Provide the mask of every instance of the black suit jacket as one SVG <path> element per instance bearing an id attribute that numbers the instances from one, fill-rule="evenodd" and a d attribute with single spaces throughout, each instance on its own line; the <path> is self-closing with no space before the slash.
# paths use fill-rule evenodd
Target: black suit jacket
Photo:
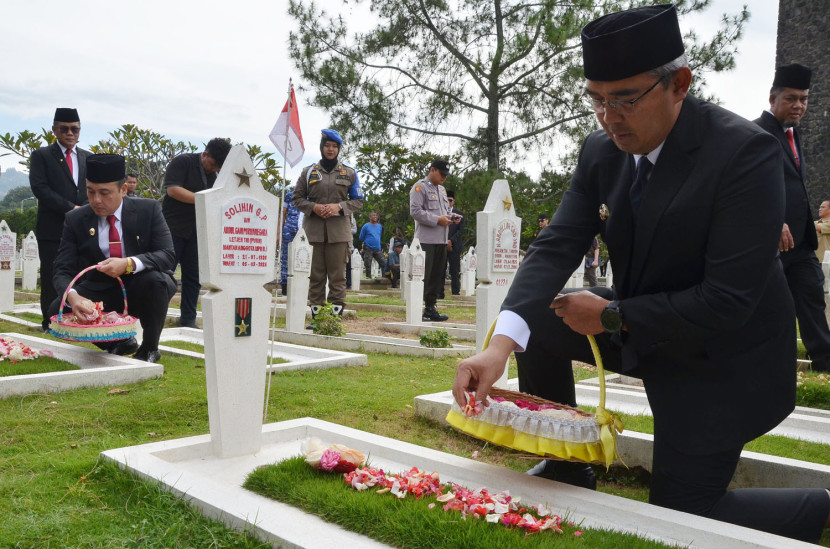
<path id="1" fill-rule="evenodd" d="M 59 242 L 61 238 L 65 214 L 76 206 L 87 203 L 85 159 L 92 153 L 77 147 L 79 176 L 77 188 L 57 142 L 48 146 L 36 150 L 31 154 L 29 179 L 32 192 L 38 200 L 38 211 L 36 227 L 36 235 L 39 240 Z"/>
<path id="2" fill-rule="evenodd" d="M 123 201 L 122 216 L 122 239 L 124 247 L 125 257 L 137 257 L 144 265 L 146 270 L 165 272 L 172 280 L 175 263 L 175 255 L 171 236 L 158 202 L 150 199 L 131 198 Z M 66 214 L 63 234 L 55 264 L 55 288 L 60 297 L 73 279 L 81 270 L 106 259 L 98 244 L 98 217 L 88 204 Z M 103 290 L 117 282 L 112 278 L 96 271 L 90 271 L 81 279 L 90 288 Z"/>
<path id="3" fill-rule="evenodd" d="M 768 431 L 793 410 L 795 399 L 795 332 L 793 304 L 777 257 L 784 202 L 781 149 L 772 137 L 752 123 L 721 108 L 688 96 L 659 156 L 643 196 L 637 221 L 633 220 L 628 193 L 632 181 L 633 157 L 619 150 L 604 132 L 595 132 L 585 140 L 571 184 L 549 226 L 541 231 L 521 264 L 502 308 L 520 314 L 534 332 L 544 333 L 544 312 L 584 257 L 595 234 L 600 233 L 608 248 L 615 275 L 615 288 L 627 329 L 621 336 L 621 368 L 642 377 L 655 418 L 655 433 L 677 448 L 692 454 L 709 453 L 739 445 Z M 599 210 L 611 212 L 603 221 Z"/>
<path id="4" fill-rule="evenodd" d="M 794 128 L 794 139 L 799 155 L 799 164 L 797 164 L 790 145 L 782 126 L 770 112 L 764 111 L 759 119 L 753 121 L 776 138 L 782 148 L 783 156 L 784 183 L 786 196 L 785 220 L 793 236 L 795 245 L 814 250 L 818 247 L 818 241 L 813 220 L 813 210 L 810 204 L 804 178 L 806 171 L 805 160 L 801 152 L 800 137 L 798 130 Z"/>

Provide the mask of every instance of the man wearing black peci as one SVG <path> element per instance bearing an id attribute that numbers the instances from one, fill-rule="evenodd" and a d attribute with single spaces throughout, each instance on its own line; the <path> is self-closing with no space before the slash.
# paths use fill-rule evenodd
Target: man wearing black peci
<path id="1" fill-rule="evenodd" d="M 815 251 L 818 246 L 817 234 L 812 221 L 813 211 L 810 205 L 804 178 L 806 171 L 805 160 L 801 151 L 801 139 L 796 127 L 806 112 L 812 71 L 808 68 L 798 64 L 777 67 L 769 98 L 770 108 L 754 121 L 778 140 L 782 153 L 786 203 L 784 221 L 779 244 L 780 256 L 794 303 L 801 338 L 812 361 L 812 369 L 818 371 L 830 371 L 830 330 L 825 316 L 824 277 Z"/>
<path id="2" fill-rule="evenodd" d="M 674 5 L 640 7 L 604 16 L 586 25 L 582 32 L 586 104 L 595 111 L 601 128 L 584 141 L 573 178 L 554 217 L 531 246 L 509 290 L 488 349 L 459 363 L 452 391 L 456 402 L 466 405 L 465 390 L 476 390 L 481 401 L 502 373 L 510 353 L 517 350 L 520 390 L 556 401 L 575 404 L 571 359 L 594 363 L 586 335 L 595 335 L 606 368 L 642 378 L 654 418 L 654 435 L 650 503 L 802 540 L 818 541 L 830 516 L 830 492 L 822 488 L 727 490 L 745 443 L 769 431 L 794 409 L 796 361 L 794 311 L 777 251 L 784 216 L 784 186 L 780 145 L 769 134 L 739 116 L 687 94 L 691 79 Z M 615 287 L 575 291 L 561 290 L 598 232 L 606 244 L 615 269 Z"/>
<path id="3" fill-rule="evenodd" d="M 74 315 L 81 317 L 95 316 L 89 303 L 103 301 L 104 311 L 121 311 L 124 306 L 122 290 L 116 279 L 120 277 L 125 286 L 130 314 L 138 318 L 143 330 L 143 340 L 140 347 L 134 337 L 98 346 L 111 353 L 122 355 L 135 353 L 134 358 L 155 363 L 161 358 L 158 348 L 160 334 L 163 328 L 169 302 L 176 290 L 172 270 L 176 264 L 172 240 L 158 201 L 139 198 L 122 199 L 126 162 L 121 155 L 99 154 L 90 156 L 87 161 L 87 184 L 88 204 L 67 214 L 55 266 L 55 289 L 61 297 L 75 276 L 90 265 L 98 265 L 97 270 L 89 271 L 69 291 L 66 302 Z M 61 304 L 59 296 L 51 304 L 49 315 L 56 315 Z"/>
<path id="4" fill-rule="evenodd" d="M 49 323 L 48 309 L 56 297 L 53 282 L 53 264 L 57 254 L 66 213 L 86 203 L 87 199 L 85 187 L 86 173 L 85 162 L 90 153 L 77 147 L 81 128 L 78 112 L 73 108 L 56 108 L 52 129 L 57 141 L 35 151 L 31 154 L 29 179 L 32 192 L 38 200 L 38 209 L 35 233 L 37 238 L 40 263 L 41 309 L 43 317 L 42 326 L 44 331 L 48 330 Z"/>

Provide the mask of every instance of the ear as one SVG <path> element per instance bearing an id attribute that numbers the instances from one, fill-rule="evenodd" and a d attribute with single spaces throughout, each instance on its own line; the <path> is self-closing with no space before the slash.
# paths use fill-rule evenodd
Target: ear
<path id="1" fill-rule="evenodd" d="M 769 103 L 771 107 L 775 101 L 776 97 L 776 94 L 770 94 L 769 97 Z"/>
<path id="2" fill-rule="evenodd" d="M 680 102 L 685 99 L 691 84 L 692 78 L 691 70 L 687 67 L 682 67 L 676 71 L 672 77 L 671 88 L 676 102 Z"/>

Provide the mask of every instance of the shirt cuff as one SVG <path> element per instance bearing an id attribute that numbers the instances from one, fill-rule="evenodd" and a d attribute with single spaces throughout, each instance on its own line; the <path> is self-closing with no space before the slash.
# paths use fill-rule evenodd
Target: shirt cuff
<path id="1" fill-rule="evenodd" d="M 135 264 L 135 268 L 133 272 L 134 273 L 136 273 L 140 272 L 145 269 L 145 267 L 142 261 L 136 257 L 131 256 L 131 258 L 134 262 Z"/>
<path id="2" fill-rule="evenodd" d="M 497 319 L 493 335 L 503 335 L 510 338 L 516 343 L 515 352 L 523 352 L 526 348 L 530 335 L 530 330 L 528 324 L 517 314 L 511 311 L 501 311 Z"/>

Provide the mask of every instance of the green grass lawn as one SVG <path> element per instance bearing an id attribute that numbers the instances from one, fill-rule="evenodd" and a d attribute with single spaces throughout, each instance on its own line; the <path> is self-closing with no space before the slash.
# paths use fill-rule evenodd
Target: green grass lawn
<path id="1" fill-rule="evenodd" d="M 37 359 L 20 361 L 15 363 L 7 360 L 0 361 L 0 377 L 20 375 L 27 375 L 52 372 L 80 370 L 81 368 L 68 362 L 50 357 L 38 357 Z"/>
<path id="2" fill-rule="evenodd" d="M 0 525 L 0 547 L 263 547 L 261 543 L 194 514 L 183 502 L 98 460 L 102 450 L 209 433 L 203 360 L 165 354 L 163 378 L 122 386 L 123 393 L 109 395 L 110 388 L 93 388 L 53 394 L 36 394 L 0 400 Z M 371 353 L 366 367 L 281 372 L 273 374 L 267 423 L 309 416 L 467 457 L 478 451 L 479 460 L 520 471 L 528 469 L 536 460 L 478 441 L 414 414 L 413 397 L 450 389 L 457 361 L 453 358 L 431 359 Z M 828 464 L 828 446 L 766 436 L 748 445 L 748 449 Z M 643 501 L 647 498 L 647 475 L 615 467 L 608 474 L 600 467 L 600 490 Z M 654 427 L 650 417 L 624 416 L 626 429 L 651 433 Z M 41 335 L 37 329 L 0 321 L 0 331 Z M 593 369 L 574 368 L 576 378 L 596 376 Z M 517 375 L 511 362 L 511 376 Z"/>

